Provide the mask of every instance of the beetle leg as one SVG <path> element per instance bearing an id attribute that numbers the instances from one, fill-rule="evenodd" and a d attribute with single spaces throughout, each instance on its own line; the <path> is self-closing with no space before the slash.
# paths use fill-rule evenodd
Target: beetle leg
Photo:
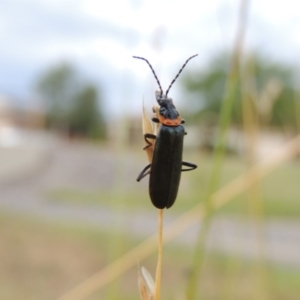
<path id="1" fill-rule="evenodd" d="M 155 117 L 153 117 L 152 120 L 154 123 L 160 123 L 159 119 Z"/>
<path id="2" fill-rule="evenodd" d="M 192 163 L 182 161 L 182 166 L 190 167 L 188 168 L 180 170 L 182 171 L 189 171 L 193 170 L 197 168 L 197 165 L 196 165 Z"/>
<path id="3" fill-rule="evenodd" d="M 138 176 L 137 179 L 138 182 L 143 178 L 151 172 L 149 171 L 151 170 L 147 171 L 149 168 L 150 170 L 151 164 L 147 165 L 141 172 Z"/>
<path id="4" fill-rule="evenodd" d="M 148 139 L 148 138 L 151 139 L 156 139 L 156 135 L 148 133 L 146 133 L 145 135 L 144 133 L 144 138 L 147 144 L 143 149 L 144 150 L 152 146 L 153 145 Z"/>

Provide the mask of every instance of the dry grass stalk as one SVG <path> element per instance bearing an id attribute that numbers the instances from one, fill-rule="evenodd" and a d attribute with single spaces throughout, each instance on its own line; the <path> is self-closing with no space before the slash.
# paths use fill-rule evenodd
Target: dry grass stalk
<path id="1" fill-rule="evenodd" d="M 143 107 L 143 113 L 142 122 L 143 134 L 150 133 L 156 135 L 160 124 L 154 123 L 156 124 L 153 124 L 144 106 Z M 155 143 L 155 139 L 151 140 L 152 145 L 151 146 L 146 148 L 145 151 L 146 151 L 149 163 L 153 162 L 152 161 L 153 154 Z M 153 109 L 156 117 L 158 117 L 158 106 L 154 106 Z M 149 146 L 148 145 L 145 140 L 145 146 Z"/>
<path id="2" fill-rule="evenodd" d="M 236 178 L 213 194 L 211 201 L 213 208 L 217 209 L 223 206 L 242 193 L 251 187 L 257 182 L 261 180 L 279 166 L 295 157 L 300 151 L 300 134 L 298 136 L 270 155 L 263 161 L 258 163 L 241 175 Z M 131 268 L 136 264 L 136 258 L 144 259 L 156 250 L 157 240 L 157 236 L 153 235 L 140 244 L 135 247 L 118 259 L 95 274 L 67 293 L 59 298 L 59 300 L 80 300 L 84 299 L 110 282 Z M 167 243 L 184 232 L 190 227 L 198 223 L 208 214 L 201 203 L 179 217 L 164 230 L 164 243 Z"/>
<path id="3" fill-rule="evenodd" d="M 160 298 L 161 282 L 162 264 L 163 244 L 163 209 L 158 209 L 158 258 L 156 272 L 156 276 L 155 280 L 156 284 L 155 285 L 155 300 L 159 300 Z"/>
<path id="4" fill-rule="evenodd" d="M 139 270 L 138 277 L 139 288 L 141 300 L 153 300 L 154 298 L 155 288 L 155 284 L 149 272 L 143 267 Z"/>
<path id="5" fill-rule="evenodd" d="M 159 300 L 160 298 L 161 280 L 162 264 L 163 242 L 163 210 L 159 208 L 158 213 L 158 258 L 156 272 L 156 276 L 155 281 L 156 279 L 155 290 L 155 295 L 154 299 Z M 143 134 L 149 133 L 157 135 L 158 129 L 160 125 L 159 123 L 152 123 L 150 117 L 143 106 L 143 116 L 142 120 L 143 130 Z M 151 164 L 152 160 L 155 144 L 155 140 L 151 140 L 152 145 L 145 149 L 147 154 L 148 160 Z M 154 105 L 153 111 L 157 119 L 159 115 L 159 107 Z M 145 146 L 149 145 L 145 141 Z"/>

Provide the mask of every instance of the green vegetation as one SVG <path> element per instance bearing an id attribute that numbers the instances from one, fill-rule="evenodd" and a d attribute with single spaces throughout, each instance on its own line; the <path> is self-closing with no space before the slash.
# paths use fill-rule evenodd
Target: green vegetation
<path id="1" fill-rule="evenodd" d="M 298 131 L 297 118 L 297 114 L 295 114 L 295 101 L 297 97 L 297 90 L 294 84 L 298 72 L 293 66 L 289 66 L 271 61 L 267 57 L 260 55 L 254 55 L 244 58 L 244 64 L 241 68 L 250 68 L 255 79 L 250 83 L 255 94 L 254 105 L 255 109 L 260 116 L 260 120 L 264 126 L 274 126 L 280 129 Z M 199 122 L 208 125 L 218 126 L 218 117 L 220 113 L 223 100 L 230 61 L 229 55 L 223 54 L 219 54 L 209 62 L 205 68 L 196 73 L 191 73 L 185 76 L 184 85 L 185 89 L 190 92 L 189 107 L 193 107 L 193 112 L 190 117 L 192 122 Z M 241 107 L 242 106 L 241 83 L 243 74 L 241 71 L 238 76 L 238 88 L 235 94 L 234 104 L 232 118 L 232 123 L 239 125 L 243 123 Z"/>
<path id="2" fill-rule="evenodd" d="M 96 139 L 104 139 L 106 135 L 105 123 L 101 109 L 101 94 L 93 84 L 86 81 L 74 67 L 68 64 L 63 64 L 46 71 L 37 84 L 37 91 L 45 102 L 48 115 L 48 126 L 53 129 L 59 130 L 70 135 L 71 137 L 75 136 Z"/>

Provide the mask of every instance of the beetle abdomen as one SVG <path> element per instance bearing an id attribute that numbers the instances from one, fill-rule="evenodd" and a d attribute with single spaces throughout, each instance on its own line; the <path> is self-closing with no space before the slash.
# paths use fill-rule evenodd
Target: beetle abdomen
<path id="1" fill-rule="evenodd" d="M 155 207 L 162 209 L 171 207 L 174 203 L 176 199 L 181 176 L 182 162 L 183 140 L 185 132 L 183 125 L 172 127 L 161 125 L 160 129 L 157 135 L 152 162 L 149 183 L 149 189 L 151 201 Z"/>

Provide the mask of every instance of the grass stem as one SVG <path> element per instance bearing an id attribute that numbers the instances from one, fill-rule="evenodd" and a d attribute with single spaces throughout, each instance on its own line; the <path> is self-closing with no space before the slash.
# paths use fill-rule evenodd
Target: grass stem
<path id="1" fill-rule="evenodd" d="M 155 296 L 154 300 L 160 300 L 161 281 L 162 265 L 163 244 L 163 209 L 159 209 L 158 212 L 158 258 L 156 272 L 156 278 L 155 283 L 156 281 L 155 290 Z"/>

